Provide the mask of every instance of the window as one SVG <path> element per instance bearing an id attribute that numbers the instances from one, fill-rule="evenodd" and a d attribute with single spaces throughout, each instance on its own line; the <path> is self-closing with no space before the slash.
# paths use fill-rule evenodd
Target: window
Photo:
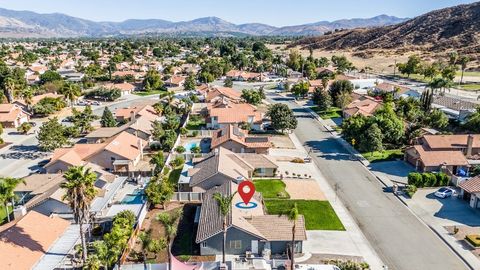
<path id="1" fill-rule="evenodd" d="M 201 246 L 205 248 L 206 246 L 207 248 L 207 242 L 205 241 L 204 240 L 201 244 Z"/>
<path id="2" fill-rule="evenodd" d="M 241 249 L 241 240 L 233 240 L 229 241 L 230 250 L 231 249 Z"/>

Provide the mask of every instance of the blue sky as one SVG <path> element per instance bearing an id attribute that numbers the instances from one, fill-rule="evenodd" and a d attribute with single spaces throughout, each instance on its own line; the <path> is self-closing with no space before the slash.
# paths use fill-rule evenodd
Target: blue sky
<path id="1" fill-rule="evenodd" d="M 242 0 L 238 1 L 232 0 L 0 0 L 0 7 L 17 10 L 28 10 L 43 13 L 52 13 L 57 12 L 96 21 L 121 21 L 127 19 L 162 19 L 174 21 L 190 20 L 201 17 L 216 16 L 234 23 L 243 23 L 256 22 L 279 26 L 309 23 L 324 20 L 333 20 L 347 18 L 364 18 L 384 14 L 393 15 L 399 17 L 413 17 L 432 10 L 464 3 L 471 3 L 475 0 L 340 0 Z"/>

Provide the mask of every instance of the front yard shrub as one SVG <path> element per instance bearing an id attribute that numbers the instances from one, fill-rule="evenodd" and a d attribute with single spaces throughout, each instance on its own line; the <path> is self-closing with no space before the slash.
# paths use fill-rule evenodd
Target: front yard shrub
<path id="1" fill-rule="evenodd" d="M 408 176 L 408 184 L 411 185 L 415 185 L 415 186 L 420 188 L 425 187 L 433 187 L 444 186 L 448 185 L 450 180 L 449 176 L 444 173 L 431 173 L 429 172 L 425 173 L 411 172 Z"/>
<path id="2" fill-rule="evenodd" d="M 408 185 L 406 189 L 406 192 L 409 197 L 412 198 L 415 193 L 416 193 L 417 189 L 418 188 L 414 185 Z"/>
<path id="3" fill-rule="evenodd" d="M 475 247 L 480 247 L 480 235 L 476 234 L 471 234 L 473 235 L 466 235 L 465 240 Z"/>
<path id="4" fill-rule="evenodd" d="M 296 157 L 298 158 L 295 158 L 290 162 L 295 163 L 304 163 L 304 160 L 300 158 Z"/>
<path id="5" fill-rule="evenodd" d="M 173 167 L 177 167 L 182 166 L 185 162 L 184 158 L 181 156 L 177 156 L 175 159 L 170 162 L 170 165 Z"/>
<path id="6" fill-rule="evenodd" d="M 181 146 L 177 146 L 179 147 L 175 147 L 177 148 L 175 149 L 177 153 L 181 153 L 180 154 L 185 152 L 186 151 L 185 147 Z"/>

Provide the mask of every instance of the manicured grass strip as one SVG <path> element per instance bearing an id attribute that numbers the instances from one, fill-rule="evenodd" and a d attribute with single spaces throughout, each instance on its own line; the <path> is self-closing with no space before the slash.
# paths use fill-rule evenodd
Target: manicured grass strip
<path id="1" fill-rule="evenodd" d="M 170 172 L 168 176 L 169 182 L 175 185 L 179 184 L 178 183 L 179 178 L 183 168 L 183 164 L 182 166 L 177 167 Z"/>
<path id="2" fill-rule="evenodd" d="M 167 91 L 159 90 L 152 90 L 150 91 L 138 91 L 132 92 L 136 95 L 141 96 L 160 95 L 162 97 L 166 95 L 167 93 Z"/>
<path id="3" fill-rule="evenodd" d="M 264 199 L 286 199 L 290 198 L 290 195 L 286 192 L 285 188 L 286 186 L 284 182 L 280 180 L 275 180 L 267 179 L 269 180 L 264 179 L 266 180 L 254 180 L 254 183 L 256 191 L 261 192 Z"/>
<path id="4" fill-rule="evenodd" d="M 195 120 L 189 120 L 189 121 L 186 126 L 187 129 L 190 130 L 199 130 L 203 127 L 206 127 L 206 124 L 204 119 L 202 117 L 201 119 Z"/>
<path id="5" fill-rule="evenodd" d="M 377 162 L 394 160 L 399 158 L 403 158 L 403 153 L 401 149 L 390 149 L 392 150 L 388 150 L 371 152 L 362 153 L 363 157 L 369 161 L 370 162 Z"/>
<path id="6" fill-rule="evenodd" d="M 323 119 L 339 118 L 342 117 L 342 110 L 339 108 L 333 107 L 330 109 L 326 111 L 320 111 L 316 106 L 311 108 L 314 111 Z"/>
<path id="7" fill-rule="evenodd" d="M 463 84 L 461 85 L 456 85 L 455 87 L 463 90 L 470 91 L 480 91 L 480 84 Z"/>
<path id="8" fill-rule="evenodd" d="M 345 229 L 343 225 L 328 201 L 308 200 L 265 200 L 265 204 L 268 214 L 280 214 L 292 207 L 293 203 L 296 203 L 300 214 L 304 215 L 306 224 L 305 225 L 307 230 L 335 230 L 344 231 Z"/>

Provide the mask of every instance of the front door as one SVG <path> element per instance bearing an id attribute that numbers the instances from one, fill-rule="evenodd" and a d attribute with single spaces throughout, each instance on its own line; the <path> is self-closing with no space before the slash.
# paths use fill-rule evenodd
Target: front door
<path id="1" fill-rule="evenodd" d="M 252 240 L 251 243 L 251 250 L 253 254 L 258 254 L 259 250 L 258 252 L 258 240 Z"/>

